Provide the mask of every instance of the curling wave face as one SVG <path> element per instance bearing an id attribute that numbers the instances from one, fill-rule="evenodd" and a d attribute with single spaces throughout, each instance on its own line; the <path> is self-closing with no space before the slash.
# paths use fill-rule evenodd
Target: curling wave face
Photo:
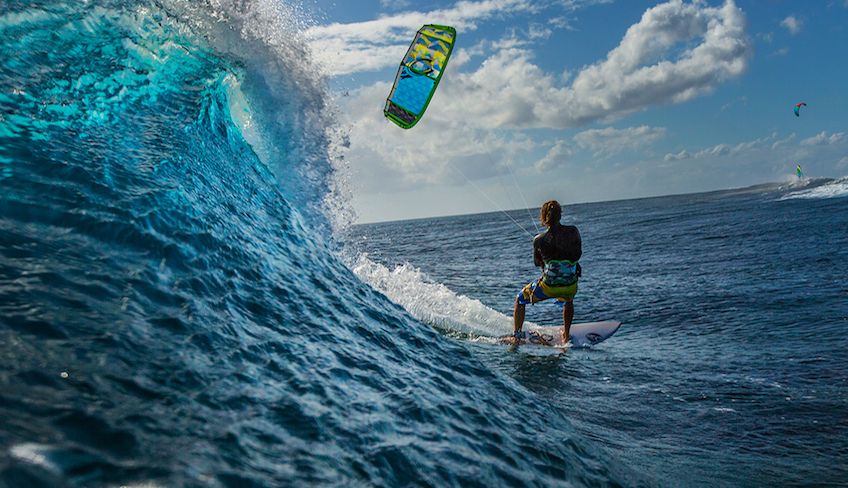
<path id="1" fill-rule="evenodd" d="M 538 397 L 480 365 L 465 346 L 446 339 L 363 282 L 339 259 L 326 209 L 334 182 L 332 132 L 320 78 L 312 73 L 297 32 L 302 22 L 294 10 L 274 2 L 12 2 L 6 2 L 0 21 L 4 54 L 0 64 L 0 391 L 0 486 L 110 485 L 193 486 L 348 484 L 402 485 L 413 481 L 441 485 L 552 484 L 566 480 L 590 484 L 617 484 L 589 443 L 576 437 L 567 420 L 552 416 Z M 545 418 L 549 428 L 540 432 L 515 416 L 516 411 Z"/>

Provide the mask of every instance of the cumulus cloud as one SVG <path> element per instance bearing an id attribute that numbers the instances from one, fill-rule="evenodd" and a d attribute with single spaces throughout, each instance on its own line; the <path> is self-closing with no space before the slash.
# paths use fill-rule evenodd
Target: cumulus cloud
<path id="1" fill-rule="evenodd" d="M 676 153 L 668 153 L 664 156 L 663 160 L 667 162 L 680 161 L 693 158 L 689 152 L 685 150 L 681 150 L 680 152 Z"/>
<path id="2" fill-rule="evenodd" d="M 802 140 L 799 144 L 806 146 L 821 146 L 838 144 L 848 140 L 846 137 L 846 133 L 842 132 L 829 134 L 825 131 L 823 131 L 812 137 Z"/>
<path id="3" fill-rule="evenodd" d="M 381 7 L 385 9 L 398 10 L 409 8 L 412 4 L 412 0 L 380 0 Z"/>
<path id="4" fill-rule="evenodd" d="M 716 9 L 700 3 L 687 4 L 674 0 L 647 10 L 639 22 L 628 29 L 618 46 L 607 54 L 606 58 L 579 71 L 570 86 L 562 85 L 559 77 L 546 72 L 534 63 L 534 53 L 519 43 L 492 45 L 492 53 L 475 72 L 467 73 L 452 73 L 451 77 L 459 81 L 450 95 L 453 101 L 452 110 L 469 118 L 470 122 L 486 128 L 572 128 L 596 121 L 619 117 L 657 104 L 682 102 L 709 91 L 723 81 L 739 75 L 746 69 L 751 50 L 745 30 L 744 15 L 731 0 Z"/>
<path id="5" fill-rule="evenodd" d="M 616 0 L 551 0 L 551 4 L 557 4 L 566 9 L 567 10 L 577 10 L 584 7 L 588 5 L 603 4 L 611 4 Z"/>
<path id="6" fill-rule="evenodd" d="M 601 59 L 567 76 L 567 71 L 551 73 L 536 64 L 527 31 L 519 39 L 514 32 L 499 40 L 483 40 L 469 47 L 459 46 L 423 121 L 412 130 L 403 131 L 384 119 L 381 108 L 391 84 L 382 82 L 354 90 L 340 101 L 351 135 L 347 159 L 356 162 L 357 182 L 365 193 L 388 193 L 434 185 L 462 185 L 466 182 L 501 176 L 515 170 L 519 176 L 560 169 L 574 163 L 580 151 L 588 151 L 599 157 L 639 150 L 665 137 L 665 128 L 647 126 L 583 130 L 574 136 L 543 140 L 524 129 L 568 129 L 617 118 L 658 104 L 682 102 L 712 90 L 720 83 L 745 71 L 751 50 L 742 11 L 730 0 L 714 8 L 702 2 L 687 3 L 672 0 L 649 9 L 623 35 L 618 45 Z M 492 0 L 481 2 L 461 2 L 449 11 L 455 20 L 432 19 L 419 13 L 400 14 L 354 25 L 335 24 L 309 30 L 316 54 L 337 59 L 333 73 L 338 75 L 397 65 L 399 54 L 407 48 L 410 36 L 409 26 L 427 22 L 464 23 L 470 30 L 483 18 L 530 7 L 528 0 Z M 370 40 L 391 38 L 394 44 L 375 44 L 362 35 L 363 30 L 373 34 Z M 365 50 L 346 60 L 336 54 L 352 48 Z M 545 29 L 561 25 L 538 26 L 537 37 L 547 35 Z M 370 59 L 371 49 L 377 59 Z"/>
<path id="7" fill-rule="evenodd" d="M 561 16 L 549 18 L 548 22 L 551 26 L 558 29 L 569 30 L 575 30 L 575 28 L 567 17 Z"/>
<path id="8" fill-rule="evenodd" d="M 640 126 L 622 129 L 618 129 L 610 127 L 599 129 L 586 130 L 575 135 L 574 140 L 579 146 L 591 149 L 596 156 L 611 155 L 628 150 L 632 150 L 649 145 L 664 137 L 667 129 L 659 127 Z"/>
<path id="9" fill-rule="evenodd" d="M 745 70 L 750 52 L 749 42 L 745 33 L 744 14 L 729 0 L 720 8 L 704 7 L 701 3 L 685 4 L 679 1 L 671 1 L 647 10 L 640 21 L 629 28 L 619 45 L 607 55 L 606 59 L 585 69 L 578 74 L 570 90 L 562 94 L 576 105 L 575 110 L 554 118 L 553 122 L 563 126 L 570 126 L 607 116 L 624 114 L 653 104 L 685 101 L 712 89 L 721 81 L 740 74 Z M 699 38 L 701 42 L 679 54 L 675 60 L 664 59 L 670 49 Z"/>
<path id="10" fill-rule="evenodd" d="M 534 166 L 536 170 L 541 171 L 549 170 L 555 168 L 565 165 L 574 152 L 573 148 L 564 140 L 557 140 L 544 156 L 536 162 Z"/>
<path id="11" fill-rule="evenodd" d="M 614 118 L 658 104 L 683 102 L 710 91 L 723 81 L 745 72 L 751 51 L 743 12 L 730 0 L 719 7 L 710 7 L 701 2 L 684 3 L 680 0 L 671 0 L 645 11 L 640 21 L 629 28 L 616 48 L 609 52 L 606 58 L 579 71 L 570 86 L 562 84 L 562 77 L 546 72 L 534 63 L 534 54 L 525 44 L 513 37 L 489 43 L 489 57 L 472 73 L 452 71 L 450 77 L 459 81 L 451 94 L 453 115 L 470 116 L 469 123 L 488 128 L 572 128 L 603 119 Z M 435 20 L 454 24 L 465 29 L 474 29 L 478 21 L 500 13 L 521 11 L 533 8 L 528 0 L 490 0 L 481 2 L 460 2 L 454 8 L 428 13 L 406 13 L 355 24 L 335 24 L 308 29 L 307 34 L 317 58 L 334 76 L 395 66 L 410 37 L 409 26 Z M 544 36 L 546 31 L 532 31 L 535 36 Z"/>
<path id="12" fill-rule="evenodd" d="M 413 11 L 400 13 L 364 22 L 343 24 L 337 23 L 309 28 L 304 34 L 311 47 L 314 61 L 328 73 L 335 76 L 372 71 L 396 65 L 408 47 L 414 31 L 422 25 L 430 23 L 452 25 L 461 32 L 476 30 L 477 23 L 497 15 L 521 11 L 532 11 L 536 8 L 530 0 L 485 0 L 477 2 L 462 1 L 451 8 L 425 12 Z"/>
<path id="13" fill-rule="evenodd" d="M 718 144 L 697 150 L 685 149 L 675 153 L 669 153 L 664 156 L 663 161 L 672 164 L 684 161 L 692 161 L 698 164 L 688 164 L 692 168 L 710 167 L 727 171 L 739 171 L 744 172 L 746 167 L 755 167 L 766 176 L 770 173 L 775 176 L 788 173 L 799 162 L 813 162 L 819 170 L 829 167 L 840 168 L 848 146 L 848 133 L 842 132 L 833 133 L 823 132 L 795 143 L 797 137 L 795 133 L 783 136 L 775 132 L 766 136 L 734 144 Z"/>
<path id="14" fill-rule="evenodd" d="M 824 132 L 800 141 L 794 133 L 787 135 L 774 132 L 765 136 L 733 144 L 718 144 L 699 149 L 685 148 L 679 151 L 665 154 L 662 175 L 682 175 L 677 185 L 688 184 L 694 189 L 705 183 L 700 189 L 727 187 L 729 183 L 739 187 L 767 181 L 786 181 L 794 174 L 796 165 L 800 164 L 812 174 L 822 176 L 836 171 L 843 174 L 848 151 L 848 134 L 843 132 L 835 133 Z M 644 165 L 650 168 L 655 166 L 646 161 Z"/>
<path id="15" fill-rule="evenodd" d="M 548 39 L 553 33 L 552 29 L 548 28 L 541 24 L 536 23 L 532 23 L 528 30 L 528 36 L 531 40 L 542 39 Z"/>
<path id="16" fill-rule="evenodd" d="M 794 16 L 788 16 L 781 21 L 780 25 L 788 30 L 792 35 L 796 35 L 801 31 L 802 27 L 802 21 Z"/>
<path id="17" fill-rule="evenodd" d="M 770 135 L 752 140 L 735 144 L 719 144 L 699 150 L 693 153 L 686 150 L 683 150 L 677 153 L 669 153 L 664 156 L 664 161 L 680 161 L 690 159 L 699 159 L 720 157 L 735 156 L 754 150 L 768 148 L 775 149 L 780 145 L 786 141 L 786 139 L 778 139 L 778 133 L 772 133 Z M 794 135 L 789 137 L 790 140 Z"/>
<path id="18" fill-rule="evenodd" d="M 386 120 L 379 107 L 374 107 L 373 100 L 384 98 L 389 89 L 389 84 L 383 83 L 356 90 L 340 102 L 349 120 L 351 146 L 347 153 L 348 160 L 362 162 L 356 168 L 364 189 L 370 192 L 387 191 L 386 182 L 392 181 L 392 191 L 410 189 L 422 185 L 445 184 L 464 184 L 466 180 L 479 180 L 505 174 L 522 165 L 528 166 L 529 154 L 542 146 L 526 135 L 518 132 L 482 130 L 467 126 L 463 120 L 446 117 L 444 108 L 448 98 L 438 93 L 431 102 L 426 118 L 412 130 L 404 131 Z"/>

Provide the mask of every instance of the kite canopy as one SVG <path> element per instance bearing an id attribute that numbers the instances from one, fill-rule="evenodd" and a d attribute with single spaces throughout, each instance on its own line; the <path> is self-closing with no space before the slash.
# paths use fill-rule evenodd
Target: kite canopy
<path id="1" fill-rule="evenodd" d="M 800 115 L 800 107 L 803 106 L 807 106 L 807 104 L 803 102 L 799 102 L 801 103 L 797 103 L 794 107 L 794 113 L 798 118 Z"/>
<path id="2" fill-rule="evenodd" d="M 384 114 L 388 119 L 404 129 L 412 128 L 422 117 L 437 87 L 452 52 L 457 32 L 453 27 L 429 24 L 423 26 L 417 33 L 401 63 L 393 86 L 385 105 Z"/>

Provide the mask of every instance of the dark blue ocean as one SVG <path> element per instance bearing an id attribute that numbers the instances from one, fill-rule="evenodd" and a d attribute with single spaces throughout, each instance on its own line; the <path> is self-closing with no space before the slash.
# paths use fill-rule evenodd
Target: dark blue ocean
<path id="1" fill-rule="evenodd" d="M 345 140 L 322 79 L 310 68 L 300 32 L 309 21 L 279 2 L 77 1 L 0 1 L 0 463 L 0 487 L 503 486 L 838 486 L 848 478 L 848 178 L 807 179 L 724 192 L 565 206 L 564 221 L 579 226 L 584 239 L 583 276 L 576 302 L 576 322 L 616 319 L 625 323 L 615 336 L 591 349 L 511 348 L 490 339 L 509 331 L 513 296 L 534 275 L 529 234 L 535 232 L 527 210 L 350 227 L 349 191 L 340 173 Z M 558 324 L 560 308 L 546 303 L 528 307 L 528 321 Z"/>
<path id="2" fill-rule="evenodd" d="M 561 351 L 537 346 L 521 346 L 515 351 L 479 338 L 510 333 L 513 299 L 522 285 L 539 275 L 532 265 L 532 241 L 514 222 L 535 230 L 526 210 L 360 226 L 354 231 L 362 256 L 356 271 L 418 317 L 457 341 L 489 370 L 510 381 L 543 411 L 509 404 L 515 414 L 544 436 L 564 429 L 585 453 L 578 454 L 580 467 L 597 466 L 599 476 L 576 479 L 575 484 L 609 484 L 657 486 L 843 486 L 848 484 L 848 289 L 848 181 L 823 179 L 709 193 L 565 206 L 563 222 L 579 226 L 583 239 L 583 276 L 575 303 L 575 322 L 615 319 L 625 322 L 617 335 L 591 349 Z M 527 308 L 528 319 L 544 326 L 561 324 L 561 307 L 545 301 Z M 533 467 L 551 466 L 536 452 L 519 456 Z M 568 465 L 576 453 L 557 451 Z"/>

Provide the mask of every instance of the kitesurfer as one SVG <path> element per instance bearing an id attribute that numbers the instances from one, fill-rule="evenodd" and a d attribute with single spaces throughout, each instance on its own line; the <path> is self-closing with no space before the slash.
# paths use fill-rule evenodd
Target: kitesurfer
<path id="1" fill-rule="evenodd" d="M 563 326 L 562 335 L 563 343 L 567 343 L 574 312 L 573 299 L 577 291 L 581 268 L 578 262 L 582 255 L 582 241 L 577 227 L 560 223 L 562 213 L 560 204 L 554 199 L 544 203 L 540 210 L 540 222 L 548 228 L 534 238 L 534 264 L 542 268 L 542 274 L 540 278 L 526 285 L 516 297 L 514 308 L 514 325 L 513 342 L 517 343 L 523 335 L 521 331 L 525 316 L 526 304 L 555 298 L 563 302 Z"/>

